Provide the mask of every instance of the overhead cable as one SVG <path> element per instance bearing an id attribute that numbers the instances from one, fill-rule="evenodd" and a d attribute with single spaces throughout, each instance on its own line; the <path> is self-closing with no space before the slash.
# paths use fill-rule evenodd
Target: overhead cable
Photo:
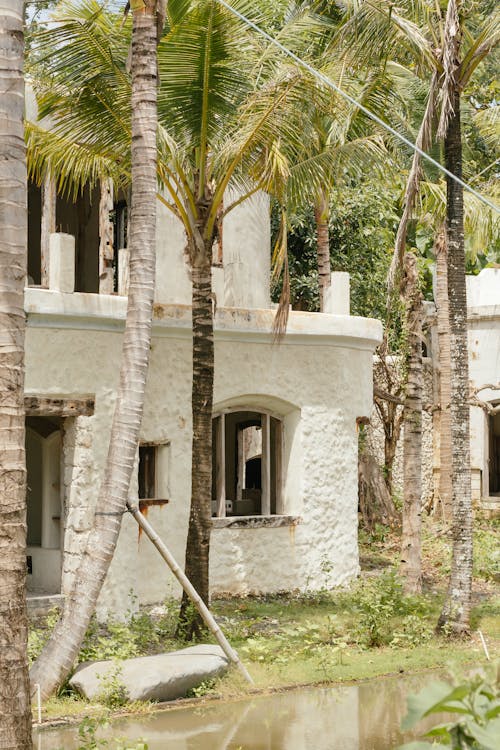
<path id="1" fill-rule="evenodd" d="M 251 20 L 224 0 L 217 0 L 221 5 L 258 33 L 309 72 L 317 79 L 333 90 L 398 139 L 443 173 L 460 185 L 479 200 L 496 212 L 500 214 L 500 208 L 495 204 L 441 164 L 410 140 L 400 133 L 340 87 L 329 78 L 290 50 Z"/>

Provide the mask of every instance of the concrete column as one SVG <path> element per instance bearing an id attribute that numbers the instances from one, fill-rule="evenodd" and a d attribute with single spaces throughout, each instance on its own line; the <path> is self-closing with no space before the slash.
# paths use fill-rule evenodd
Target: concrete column
<path id="1" fill-rule="evenodd" d="M 223 222 L 223 249 L 224 279 L 224 304 L 229 307 L 269 309 L 270 303 L 270 233 L 269 198 L 265 193 L 259 192 L 229 212 Z M 238 192 L 228 189 L 224 198 L 225 209 L 238 198 Z"/>
<path id="2" fill-rule="evenodd" d="M 42 496 L 42 547 L 50 549 L 60 549 L 61 503 L 60 463 L 61 459 L 61 433 L 57 431 L 44 440 L 43 446 L 43 473 Z"/>
<path id="3" fill-rule="evenodd" d="M 122 248 L 118 250 L 118 294 L 122 296 L 128 296 L 129 284 L 129 264 L 130 254 L 128 248 Z"/>
<path id="4" fill-rule="evenodd" d="M 52 290 L 62 292 L 70 293 L 74 292 L 75 280 L 75 239 L 72 235 L 60 233 L 52 233 L 50 237 L 49 287 Z"/>
<path id="5" fill-rule="evenodd" d="M 331 275 L 331 284 L 329 288 L 325 290 L 324 307 L 324 312 L 329 314 L 340 315 L 350 315 L 350 278 L 348 272 L 333 272 Z"/>
<path id="6" fill-rule="evenodd" d="M 217 307 L 221 307 L 225 305 L 224 294 L 224 268 L 219 266 L 212 266 L 212 290 L 215 295 Z"/>

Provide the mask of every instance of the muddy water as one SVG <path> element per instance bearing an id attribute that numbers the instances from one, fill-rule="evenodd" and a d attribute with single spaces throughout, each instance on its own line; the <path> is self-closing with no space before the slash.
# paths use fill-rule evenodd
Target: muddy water
<path id="1" fill-rule="evenodd" d="M 421 675 L 413 678 L 397 679 L 381 679 L 355 686 L 303 689 L 238 701 L 214 703 L 206 705 L 158 712 L 153 715 L 114 722 L 102 737 L 125 737 L 129 740 L 145 739 L 151 750 L 389 750 L 396 747 L 404 739 L 399 730 L 400 722 L 406 711 L 406 694 L 417 691 L 435 676 Z M 78 743 L 76 728 L 52 730 L 41 730 L 35 734 L 34 743 L 35 750 L 76 750 Z"/>

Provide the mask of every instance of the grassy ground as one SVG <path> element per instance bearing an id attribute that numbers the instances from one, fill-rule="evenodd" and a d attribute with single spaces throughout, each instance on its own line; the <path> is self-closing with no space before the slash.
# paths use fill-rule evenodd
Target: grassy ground
<path id="1" fill-rule="evenodd" d="M 231 643 L 238 651 L 255 681 L 255 689 L 266 691 L 294 685 L 342 682 L 360 680 L 387 674 L 451 667 L 462 671 L 469 664 L 476 664 L 486 661 L 477 630 L 482 630 L 492 658 L 500 658 L 500 615 L 498 522 L 478 520 L 476 526 L 474 601 L 471 638 L 458 641 L 435 636 L 434 628 L 442 603 L 449 570 L 450 545 L 444 528 L 426 522 L 423 539 L 424 594 L 418 597 L 405 597 L 395 571 L 399 545 L 398 533 L 379 527 L 372 535 L 361 534 L 360 554 L 363 574 L 348 590 L 327 590 L 306 594 L 214 600 L 213 611 Z M 131 615 L 126 623 L 108 623 L 105 629 L 94 622 L 83 645 L 80 660 L 124 658 L 180 648 L 184 646 L 173 638 L 177 605 L 170 602 L 156 618 L 142 612 Z M 100 702 L 91 704 L 66 691 L 46 704 L 43 712 L 44 720 L 122 710 L 148 710 L 148 706 L 123 706 L 117 684 L 104 686 Z M 223 678 L 194 690 L 194 695 L 233 697 L 250 692 L 250 688 L 235 671 Z M 53 618 L 33 628 L 30 638 L 31 657 L 35 657 L 47 636 Z"/>

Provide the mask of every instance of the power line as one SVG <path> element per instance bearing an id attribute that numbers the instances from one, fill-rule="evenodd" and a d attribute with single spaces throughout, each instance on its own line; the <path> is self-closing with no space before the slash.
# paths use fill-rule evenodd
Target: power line
<path id="1" fill-rule="evenodd" d="M 217 0 L 220 4 L 279 49 L 285 54 L 311 73 L 315 77 L 359 109 L 370 118 L 414 151 L 481 201 L 494 211 L 500 214 L 500 208 L 442 165 L 419 147 L 384 121 L 336 84 L 329 78 L 302 59 L 248 18 L 230 5 L 224 0 Z"/>

